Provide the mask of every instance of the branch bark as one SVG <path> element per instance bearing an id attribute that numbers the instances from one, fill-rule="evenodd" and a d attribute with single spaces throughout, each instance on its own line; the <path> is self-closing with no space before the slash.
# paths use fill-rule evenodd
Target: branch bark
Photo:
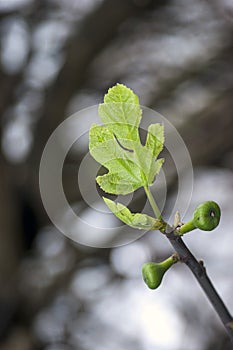
<path id="1" fill-rule="evenodd" d="M 233 319 L 227 308 L 220 297 L 207 274 L 206 269 L 201 261 L 199 263 L 188 248 L 183 241 L 181 237 L 175 235 L 173 231 L 166 235 L 174 249 L 178 254 L 180 258 L 180 261 L 186 264 L 193 274 L 203 290 L 222 322 L 227 332 L 232 343 L 233 343 L 233 330 L 232 326 L 233 322 Z"/>

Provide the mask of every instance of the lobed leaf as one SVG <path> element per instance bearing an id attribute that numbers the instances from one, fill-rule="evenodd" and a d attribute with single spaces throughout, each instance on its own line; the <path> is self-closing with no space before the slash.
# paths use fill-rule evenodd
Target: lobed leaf
<path id="1" fill-rule="evenodd" d="M 122 84 L 118 84 L 110 89 L 104 98 L 104 103 L 99 105 L 99 115 L 105 126 L 101 126 L 94 124 L 90 130 L 90 138 L 89 147 L 91 155 L 108 170 L 107 174 L 97 177 L 96 181 L 105 192 L 113 194 L 125 194 L 130 193 L 143 186 L 148 186 L 153 183 L 156 175 L 158 174 L 163 163 L 163 159 L 156 160 L 163 147 L 164 141 L 163 126 L 159 124 L 153 124 L 149 126 L 147 138 L 145 146 L 141 144 L 139 133 L 139 125 L 142 117 L 142 113 L 137 96 L 128 88 Z"/>

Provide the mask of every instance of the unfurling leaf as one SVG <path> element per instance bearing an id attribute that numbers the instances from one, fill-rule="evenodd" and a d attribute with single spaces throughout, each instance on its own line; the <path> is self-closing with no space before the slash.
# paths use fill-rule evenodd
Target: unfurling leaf
<path id="1" fill-rule="evenodd" d="M 121 84 L 118 84 L 110 89 L 104 98 L 104 103 L 99 105 L 99 114 L 100 118 L 104 124 L 104 126 L 93 124 L 90 130 L 90 139 L 89 146 L 90 152 L 94 159 L 104 166 L 108 170 L 107 174 L 97 177 L 96 181 L 105 192 L 113 194 L 127 194 L 132 192 L 139 188 L 151 185 L 154 181 L 156 176 L 159 172 L 164 160 L 157 158 L 163 147 L 164 141 L 163 126 L 159 124 L 153 124 L 149 126 L 145 145 L 141 144 L 139 133 L 139 125 L 142 117 L 142 113 L 137 97 L 132 90 Z"/>
<path id="2" fill-rule="evenodd" d="M 104 197 L 103 198 L 104 200 L 109 209 L 114 213 L 116 217 L 117 217 L 126 224 L 134 228 L 148 230 L 163 230 L 165 224 L 162 220 L 156 219 L 145 214 L 137 213 L 131 213 L 129 209 L 127 207 L 120 203 L 116 203 L 113 201 Z"/>

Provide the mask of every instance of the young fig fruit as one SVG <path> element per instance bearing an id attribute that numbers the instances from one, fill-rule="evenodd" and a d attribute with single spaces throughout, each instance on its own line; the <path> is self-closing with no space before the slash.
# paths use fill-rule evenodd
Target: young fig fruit
<path id="1" fill-rule="evenodd" d="M 210 231 L 214 229 L 218 226 L 220 219 L 221 215 L 221 211 L 217 203 L 213 201 L 206 201 L 198 206 L 195 210 L 193 216 L 192 220 L 191 220 L 183 225 L 179 228 L 179 233 L 182 234 L 186 233 L 196 228 L 198 228 L 205 231 Z"/>
<path id="2" fill-rule="evenodd" d="M 175 254 L 170 257 L 162 262 L 158 263 L 150 262 L 144 264 L 142 268 L 142 273 L 144 281 L 150 289 L 154 289 L 158 288 L 162 281 L 164 275 L 169 268 L 178 261 L 178 257 Z"/>

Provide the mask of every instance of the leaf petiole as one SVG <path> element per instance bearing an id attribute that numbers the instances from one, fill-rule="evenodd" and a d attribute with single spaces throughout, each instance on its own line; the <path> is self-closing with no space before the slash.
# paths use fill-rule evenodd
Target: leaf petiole
<path id="1" fill-rule="evenodd" d="M 148 186 L 144 186 L 144 189 L 148 199 L 152 208 L 156 218 L 162 220 L 162 216 L 158 207 L 150 190 Z"/>

